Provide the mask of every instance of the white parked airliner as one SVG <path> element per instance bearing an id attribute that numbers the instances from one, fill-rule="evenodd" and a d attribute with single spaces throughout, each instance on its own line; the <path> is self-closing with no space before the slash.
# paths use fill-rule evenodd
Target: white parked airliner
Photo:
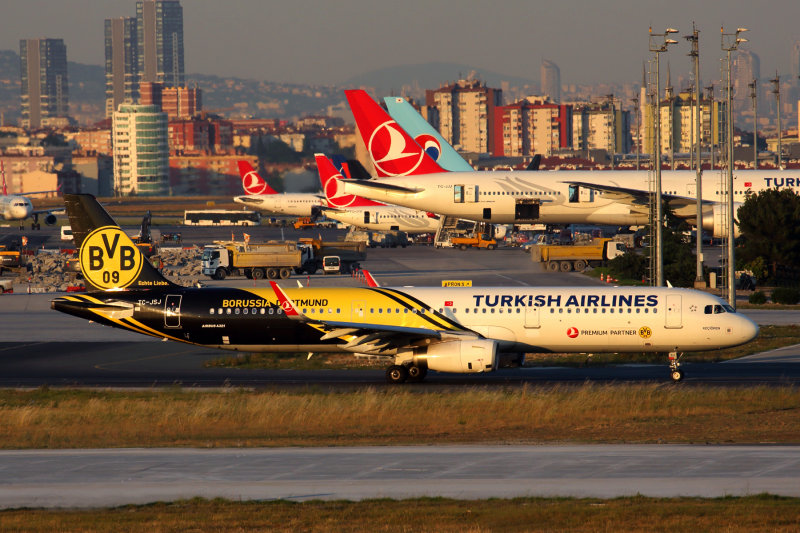
<path id="1" fill-rule="evenodd" d="M 247 161 L 238 161 L 239 171 L 245 195 L 234 197 L 234 202 L 243 204 L 253 209 L 271 213 L 302 217 L 310 217 L 317 214 L 317 209 L 325 203 L 319 194 L 311 193 L 279 193 L 270 187 L 267 183 Z"/>

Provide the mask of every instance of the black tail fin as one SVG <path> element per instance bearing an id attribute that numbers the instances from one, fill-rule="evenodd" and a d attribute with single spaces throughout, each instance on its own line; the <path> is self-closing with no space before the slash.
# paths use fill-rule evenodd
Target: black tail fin
<path id="1" fill-rule="evenodd" d="M 538 171 L 539 169 L 540 164 L 541 160 L 541 156 L 540 154 L 536 154 L 533 158 L 529 164 L 526 169 L 528 171 Z"/>
<path id="2" fill-rule="evenodd" d="M 64 199 L 75 243 L 79 250 L 80 265 L 88 288 L 96 290 L 142 289 L 176 286 L 159 273 L 144 256 L 128 236 L 116 223 L 92 195 L 84 194 L 77 195 L 65 194 Z"/>

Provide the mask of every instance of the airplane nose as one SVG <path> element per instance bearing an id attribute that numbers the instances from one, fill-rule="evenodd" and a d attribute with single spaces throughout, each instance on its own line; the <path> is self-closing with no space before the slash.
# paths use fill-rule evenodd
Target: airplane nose
<path id="1" fill-rule="evenodd" d="M 738 333 L 741 338 L 741 342 L 744 343 L 748 342 L 756 338 L 759 333 L 759 326 L 751 319 L 743 315 L 739 315 L 740 320 L 740 324 L 737 328 Z"/>

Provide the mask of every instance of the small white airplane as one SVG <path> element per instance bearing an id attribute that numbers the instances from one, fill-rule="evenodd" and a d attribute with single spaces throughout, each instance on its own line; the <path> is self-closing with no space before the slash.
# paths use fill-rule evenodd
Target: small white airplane
<path id="1" fill-rule="evenodd" d="M 35 194 L 53 193 L 58 191 L 41 191 L 22 194 L 8 194 L 4 167 L 4 163 L 0 160 L 0 173 L 2 176 L 2 196 L 0 196 L 0 215 L 4 221 L 19 221 L 20 229 L 23 229 L 25 220 L 29 218 L 33 219 L 31 226 L 32 230 L 40 229 L 39 215 L 44 215 L 43 219 L 46 225 L 53 225 L 57 222 L 55 212 L 64 211 L 60 209 L 46 209 L 36 210 L 28 196 Z"/>
<path id="2" fill-rule="evenodd" d="M 353 180 L 344 182 L 342 192 L 421 210 L 435 210 L 438 214 L 479 221 L 520 224 L 535 223 L 558 224 L 644 225 L 648 223 L 649 188 L 647 171 L 465 171 L 447 172 L 438 165 L 415 140 L 363 90 L 344 91 L 379 179 L 375 180 Z M 694 171 L 670 171 L 662 173 L 663 197 L 675 214 L 696 226 L 696 176 Z M 791 170 L 737 170 L 734 175 L 735 211 L 749 194 L 770 188 L 790 187 L 800 191 L 800 172 Z M 725 217 L 727 198 L 721 174 L 706 172 L 703 182 L 703 228 L 718 237 L 726 236 Z"/>
<path id="3" fill-rule="evenodd" d="M 712 294 L 688 289 L 637 287 L 378 287 L 372 279 L 368 287 L 281 288 L 273 281 L 270 288 L 181 287 L 162 277 L 92 195 L 65 195 L 65 204 L 74 234 L 89 293 L 61 296 L 51 301 L 51 309 L 99 323 L 163 339 L 221 349 L 251 352 L 299 352 L 367 354 L 386 358 L 390 363 L 385 378 L 392 383 L 423 379 L 428 370 L 458 373 L 482 373 L 497 370 L 501 353 L 516 354 L 531 352 L 582 353 L 669 352 L 672 380 L 682 379 L 678 353 L 685 351 L 719 349 L 746 343 L 758 335 L 758 325 Z"/>
<path id="4" fill-rule="evenodd" d="M 402 231 L 410 234 L 435 233 L 439 225 L 439 218 L 434 214 L 412 209 L 385 204 L 351 195 L 343 195 L 339 193 L 339 181 L 344 179 L 331 160 L 322 154 L 315 154 L 320 179 L 325 196 L 327 207 L 321 208 L 326 217 L 354 226 L 375 231 Z"/>
<path id="5" fill-rule="evenodd" d="M 279 193 L 273 189 L 269 185 L 247 161 L 237 161 L 245 195 L 234 197 L 234 201 L 258 210 L 278 214 L 302 217 L 309 217 L 317 215 L 319 207 L 325 205 L 321 195 L 313 193 Z"/>

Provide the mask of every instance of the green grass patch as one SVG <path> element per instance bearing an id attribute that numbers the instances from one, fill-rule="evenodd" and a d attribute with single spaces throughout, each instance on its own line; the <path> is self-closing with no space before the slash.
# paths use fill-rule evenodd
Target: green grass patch
<path id="1" fill-rule="evenodd" d="M 619 531 L 716 531 L 739 532 L 765 531 L 786 532 L 800 530 L 800 499 L 765 495 L 713 499 L 687 498 L 667 499 L 636 497 L 610 499 L 528 498 L 474 500 L 457 500 L 441 498 L 422 498 L 401 500 L 325 501 L 291 502 L 287 501 L 243 502 L 198 499 L 96 510 L 0 510 L 0 531 L 48 532 L 53 531 L 234 531 L 395 532 L 567 531 L 576 532 Z"/>
<path id="2" fill-rule="evenodd" d="M 421 394 L 418 387 L 374 387 L 338 392 L 319 388 L 291 391 L 227 389 L 219 391 L 199 391 L 177 387 L 148 391 L 105 391 L 46 389 L 0 391 L 0 448 L 13 449 L 141 447 L 187 446 L 200 447 L 401 445 L 454 443 L 726 443 L 800 443 L 800 390 L 794 387 L 688 387 L 669 384 L 629 385 L 604 385 L 584 384 L 501 389 L 480 387 L 444 387 Z"/>

